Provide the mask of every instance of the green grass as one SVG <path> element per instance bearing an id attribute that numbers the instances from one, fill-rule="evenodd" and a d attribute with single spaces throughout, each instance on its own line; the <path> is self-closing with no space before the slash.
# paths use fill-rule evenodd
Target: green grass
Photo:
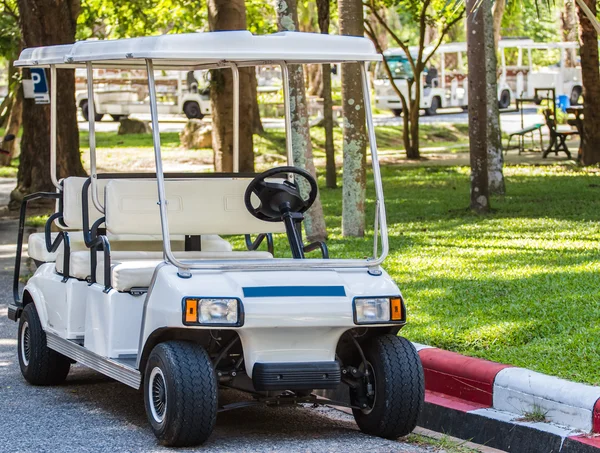
<path id="1" fill-rule="evenodd" d="M 461 146 L 468 144 L 468 124 L 437 124 L 433 125 L 420 125 L 420 143 L 422 148 L 433 147 L 448 147 L 450 152 L 459 150 L 466 151 Z M 285 133 L 281 130 L 266 130 L 264 136 L 254 136 L 254 142 L 255 152 L 261 155 L 276 154 L 285 155 Z M 378 149 L 383 151 L 392 150 L 404 150 L 401 128 L 391 126 L 378 126 L 376 130 Z M 325 138 L 324 128 L 314 126 L 311 130 L 314 152 L 317 157 L 324 156 Z M 342 148 L 342 128 L 334 128 L 334 141 L 337 150 Z"/>
<path id="2" fill-rule="evenodd" d="M 25 221 L 25 225 L 31 227 L 44 227 L 47 221 L 49 216 L 47 215 L 35 215 L 33 216 L 27 217 Z"/>
<path id="3" fill-rule="evenodd" d="M 468 441 L 457 442 L 448 438 L 449 437 L 443 436 L 437 439 L 416 434 L 411 434 L 404 439 L 408 443 L 431 448 L 433 452 L 446 453 L 477 453 L 477 451 L 467 447 L 464 445 Z"/>
<path id="4" fill-rule="evenodd" d="M 402 333 L 412 340 L 474 356 L 528 368 L 569 379 L 594 384 L 600 384 L 600 234 L 600 173 L 597 168 L 585 169 L 563 166 L 539 167 L 506 167 L 508 195 L 492 199 L 493 214 L 478 216 L 466 209 L 469 202 L 469 177 L 467 168 L 387 167 L 383 169 L 391 252 L 384 266 L 399 285 L 408 306 L 409 323 Z M 371 230 L 368 240 L 340 238 L 341 190 L 321 189 L 327 223 L 331 236 L 328 242 L 332 257 L 358 257 L 371 255 Z M 367 220 L 372 224 L 374 193 L 368 190 Z M 286 245 L 278 242 L 281 251 Z"/>
<path id="5" fill-rule="evenodd" d="M 152 134 L 135 134 L 119 135 L 115 132 L 96 132 L 96 142 L 97 148 L 122 148 L 126 147 L 141 148 L 153 148 Z M 176 132 L 164 132 L 160 134 L 162 146 L 168 148 L 178 147 L 180 143 L 179 140 L 179 134 Z M 87 131 L 80 131 L 80 141 L 82 148 L 88 148 L 88 139 L 89 135 Z"/>

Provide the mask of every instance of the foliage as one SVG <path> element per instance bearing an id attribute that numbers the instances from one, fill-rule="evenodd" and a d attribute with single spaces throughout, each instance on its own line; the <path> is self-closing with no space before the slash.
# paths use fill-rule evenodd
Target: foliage
<path id="1" fill-rule="evenodd" d="M 0 3 L 0 56 L 10 60 L 16 58 L 19 50 L 21 40 L 20 35 L 17 4 L 16 0 L 5 0 Z"/>
<path id="2" fill-rule="evenodd" d="M 82 0 L 81 11 L 78 21 L 77 39 L 81 40 L 93 37 L 104 39 L 111 38 L 122 38 L 165 33 L 180 33 L 198 31 L 207 25 L 207 12 L 205 3 L 188 0 Z"/>
<path id="3" fill-rule="evenodd" d="M 527 37 L 532 39 L 537 42 L 551 42 L 562 41 L 560 27 L 557 26 L 557 16 L 563 2 L 548 1 L 544 0 L 514 0 L 508 2 L 502 19 L 501 34 L 504 37 Z"/>
<path id="4" fill-rule="evenodd" d="M 365 21 L 365 32 L 374 43 L 378 52 L 383 53 L 384 48 L 375 28 L 380 27 L 387 33 L 394 43 L 404 51 L 412 70 L 413 77 L 407 80 L 407 95 L 405 96 L 396 84 L 393 77 L 387 60 L 383 59 L 383 67 L 386 72 L 392 88 L 401 101 L 403 116 L 403 137 L 408 158 L 419 158 L 419 119 L 421 104 L 421 77 L 427 65 L 439 47 L 450 30 L 462 20 L 465 10 L 463 0 L 368 0 L 366 4 L 369 14 Z M 392 9 L 399 13 L 407 14 L 412 17 L 413 21 L 419 24 L 416 55 L 409 47 L 409 43 L 391 29 L 385 18 L 385 9 Z M 426 43 L 425 38 L 428 27 L 438 29 L 438 38 L 432 44 L 432 48 L 429 52 L 425 52 Z"/>

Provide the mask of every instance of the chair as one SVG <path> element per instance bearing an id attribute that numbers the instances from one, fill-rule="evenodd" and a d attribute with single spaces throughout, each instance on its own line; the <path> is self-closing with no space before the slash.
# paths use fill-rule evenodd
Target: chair
<path id="1" fill-rule="evenodd" d="M 547 158 L 547 155 L 554 151 L 557 156 L 559 151 L 565 152 L 568 158 L 571 159 L 571 154 L 567 146 L 566 141 L 567 138 L 575 135 L 579 135 L 578 131 L 572 129 L 568 130 L 558 130 L 556 120 L 555 113 L 551 110 L 544 110 L 544 114 L 546 125 L 550 132 L 550 144 L 543 154 L 543 158 Z"/>

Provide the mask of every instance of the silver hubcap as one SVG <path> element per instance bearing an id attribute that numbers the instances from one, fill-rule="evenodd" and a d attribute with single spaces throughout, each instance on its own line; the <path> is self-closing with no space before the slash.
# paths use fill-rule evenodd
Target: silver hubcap
<path id="1" fill-rule="evenodd" d="M 150 405 L 153 418 L 158 423 L 162 423 L 165 416 L 167 405 L 167 391 L 166 382 L 162 370 L 158 367 L 154 367 L 150 375 L 148 388 Z"/>
<path id="2" fill-rule="evenodd" d="M 31 353 L 31 344 L 30 331 L 29 327 L 28 322 L 24 322 L 22 326 L 21 333 L 21 339 L 20 337 L 21 345 L 21 357 L 23 362 L 25 366 L 28 366 L 29 364 Z"/>

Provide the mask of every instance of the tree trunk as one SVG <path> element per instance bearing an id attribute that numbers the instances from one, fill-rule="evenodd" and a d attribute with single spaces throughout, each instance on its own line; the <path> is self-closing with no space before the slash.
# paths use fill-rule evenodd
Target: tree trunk
<path id="1" fill-rule="evenodd" d="M 485 42 L 487 82 L 487 144 L 488 166 L 488 176 L 489 192 L 492 194 L 505 194 L 505 185 L 503 173 L 503 163 L 502 144 L 499 109 L 498 103 L 497 64 L 497 59 L 496 48 L 497 50 L 496 36 L 499 36 L 499 21 L 497 26 L 496 17 L 497 9 L 504 4 L 504 0 L 483 0 L 479 8 L 484 16 L 485 28 Z M 492 7 L 495 3 L 496 9 L 492 15 Z"/>
<path id="2" fill-rule="evenodd" d="M 342 64 L 342 88 L 343 130 L 343 203 L 342 230 L 343 236 L 364 237 L 365 228 L 366 161 L 366 131 L 362 79 L 359 64 L 355 63 Z M 364 36 L 363 19 L 363 5 L 361 0 L 338 0 L 340 35 Z"/>
<path id="3" fill-rule="evenodd" d="M 577 22 L 575 6 L 575 0 L 564 0 L 563 10 L 561 12 L 561 23 L 562 37 L 564 42 L 573 42 L 577 40 Z M 577 63 L 577 58 L 576 49 L 565 49 L 565 67 L 575 67 Z"/>
<path id="4" fill-rule="evenodd" d="M 501 39 L 501 26 L 504 13 L 506 6 L 506 0 L 494 0 L 493 3 L 493 35 L 494 51 L 498 48 L 500 37 Z"/>
<path id="5" fill-rule="evenodd" d="M 289 65 L 290 87 L 290 97 L 288 101 L 291 107 L 292 139 L 294 164 L 309 171 L 317 179 L 316 170 L 314 166 L 306 97 L 303 67 L 299 65 Z M 321 241 L 326 239 L 327 233 L 320 196 L 318 196 L 314 204 L 306 214 L 304 224 L 306 235 L 309 241 Z M 277 0 L 278 26 L 280 31 L 298 31 L 298 16 L 296 0 Z"/>
<path id="6" fill-rule="evenodd" d="M 583 125 L 584 133 L 582 163 L 588 165 L 600 163 L 600 111 L 598 107 L 600 103 L 600 79 L 598 45 L 598 34 L 582 9 L 578 5 L 581 65 L 582 69 L 582 79 L 584 103 L 584 112 Z M 595 17 L 597 13 L 595 0 L 583 0 Z"/>
<path id="7" fill-rule="evenodd" d="M 22 123 L 23 99 L 23 92 L 21 84 L 19 83 L 15 91 L 11 109 L 5 133 L 5 137 L 11 135 L 14 137 L 12 140 L 2 143 L 2 149 L 8 152 L 8 154 L 0 156 L 0 165 L 5 166 L 10 165 L 12 159 L 15 153 L 17 142 L 17 136 Z"/>
<path id="8" fill-rule="evenodd" d="M 14 67 L 14 59 L 9 59 L 7 63 L 8 65 L 7 71 L 8 73 L 8 93 L 0 105 L 0 127 L 5 127 L 9 118 L 13 102 L 16 96 L 18 89 L 21 89 L 20 76 L 18 69 Z"/>
<path id="9" fill-rule="evenodd" d="M 217 172 L 233 172 L 233 75 L 230 68 L 211 70 L 211 87 L 210 94 L 211 98 L 213 129 L 212 133 L 215 168 Z M 255 76 L 254 68 L 239 68 L 240 79 L 239 152 L 240 158 L 239 169 L 243 172 L 254 172 L 253 132 L 253 112 L 256 96 L 252 97 L 252 80 Z M 209 0 L 207 4 L 209 25 L 211 31 L 229 30 L 246 30 L 246 12 L 244 0 Z"/>
<path id="10" fill-rule="evenodd" d="M 337 184 L 337 180 L 333 131 L 333 109 L 331 79 L 331 64 L 324 64 L 322 67 L 322 78 L 323 117 L 323 121 L 325 136 L 326 175 L 326 187 L 331 188 L 336 188 Z M 322 34 L 329 34 L 330 12 L 330 5 L 329 0 L 317 0 L 318 17 L 319 27 Z"/>
<path id="11" fill-rule="evenodd" d="M 467 14 L 467 32 L 468 82 L 468 100 L 470 152 L 471 174 L 471 200 L 470 207 L 475 211 L 481 213 L 489 211 L 487 155 L 487 91 L 486 84 L 487 74 L 486 65 L 485 23 L 483 10 L 478 7 L 481 0 L 467 0 L 466 4 Z"/>
<path id="12" fill-rule="evenodd" d="M 258 102 L 258 97 L 257 86 L 258 84 L 256 74 L 256 70 L 253 77 L 251 77 L 251 88 L 252 110 L 252 123 L 253 121 L 252 129 L 253 133 L 260 135 L 264 134 L 264 128 L 261 120 L 259 107 Z"/>
<path id="13" fill-rule="evenodd" d="M 23 103 L 23 131 L 19 169 L 17 179 L 17 187 L 11 194 L 11 207 L 16 207 L 24 195 L 34 192 L 54 190 L 50 177 L 50 105 L 36 105 L 33 99 L 25 99 Z M 76 0 L 18 0 L 21 30 L 24 47 L 42 46 L 73 43 L 75 39 L 76 22 L 80 9 L 80 2 Z M 79 152 L 79 136 L 77 122 L 75 98 L 75 83 L 74 70 L 60 69 L 57 72 L 57 111 L 59 120 L 57 126 L 57 174 L 59 178 L 85 175 Z M 30 78 L 29 70 L 25 70 L 22 78 Z"/>

